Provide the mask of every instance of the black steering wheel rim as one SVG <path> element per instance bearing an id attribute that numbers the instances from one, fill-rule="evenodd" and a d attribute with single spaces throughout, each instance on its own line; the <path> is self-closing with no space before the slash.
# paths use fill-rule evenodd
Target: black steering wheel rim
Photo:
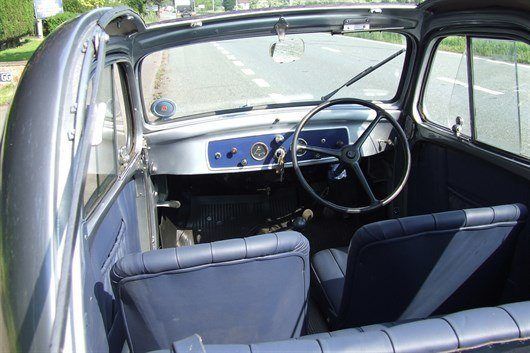
<path id="1" fill-rule="evenodd" d="M 405 133 L 399 124 L 386 110 L 371 102 L 354 98 L 341 98 L 324 102 L 320 104 L 307 113 L 297 126 L 294 133 L 292 142 L 291 151 L 292 164 L 296 174 L 300 182 L 306 191 L 315 199 L 321 203 L 337 211 L 346 213 L 355 214 L 371 211 L 386 206 L 396 198 L 403 189 L 409 177 L 411 165 L 411 158 L 409 145 Z M 349 207 L 336 204 L 321 197 L 309 184 L 301 172 L 298 160 L 298 148 L 320 152 L 330 155 L 339 159 L 339 162 L 346 163 L 351 166 L 372 202 L 370 205 L 361 207 Z M 359 165 L 359 161 L 362 156 L 362 146 L 376 126 L 383 119 L 389 121 L 397 133 L 398 140 L 403 144 L 404 158 L 404 166 L 402 176 L 399 182 L 392 192 L 380 201 L 374 195 Z M 339 150 L 334 150 L 301 145 L 298 144 L 299 136 L 300 133 L 309 120 L 321 111 L 332 106 L 340 104 L 358 105 L 373 109 L 376 113 L 376 117 L 354 143 L 345 145 Z"/>

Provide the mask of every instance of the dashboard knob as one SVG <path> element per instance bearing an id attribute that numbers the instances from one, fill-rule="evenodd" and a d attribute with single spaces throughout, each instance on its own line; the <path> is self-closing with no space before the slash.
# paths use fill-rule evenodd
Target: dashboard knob
<path id="1" fill-rule="evenodd" d="M 244 166 L 248 165 L 248 163 L 247 159 L 242 159 L 240 163 L 243 167 Z"/>
<path id="2" fill-rule="evenodd" d="M 283 135 L 279 134 L 275 136 L 275 142 L 279 144 L 280 143 L 282 143 L 285 139 L 285 137 Z"/>
<path id="3" fill-rule="evenodd" d="M 237 154 L 238 150 L 236 147 L 232 147 L 230 153 L 231 151 L 232 156 L 233 155 Z"/>
<path id="4" fill-rule="evenodd" d="M 220 152 L 216 152 L 214 156 L 215 156 L 215 159 L 219 159 L 223 156 L 222 155 Z"/>

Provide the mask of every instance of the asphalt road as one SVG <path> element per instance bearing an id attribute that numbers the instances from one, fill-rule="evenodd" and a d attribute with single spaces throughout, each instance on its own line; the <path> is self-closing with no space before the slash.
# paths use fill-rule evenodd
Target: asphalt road
<path id="1" fill-rule="evenodd" d="M 272 37 L 254 38 L 250 40 L 231 40 L 180 47 L 169 51 L 168 63 L 164 75 L 163 96 L 174 100 L 177 105 L 177 116 L 247 106 L 310 100 L 317 100 L 368 67 L 377 63 L 404 47 L 400 45 L 341 36 L 332 36 L 325 34 L 300 35 L 305 43 L 305 52 L 301 60 L 286 64 L 274 63 L 269 56 L 269 46 L 276 39 Z M 476 122 L 479 140 L 519 153 L 521 139 L 523 153 L 530 155 L 530 66 L 519 65 L 517 79 L 513 64 L 478 58 L 474 61 L 475 75 L 474 91 L 476 104 Z M 429 116 L 437 117 L 441 124 L 451 127 L 457 115 L 464 118 L 464 132 L 469 131 L 469 110 L 466 101 L 468 87 L 465 72 L 465 60 L 461 55 L 442 52 L 437 55 L 437 67 L 431 75 L 426 101 Z M 387 100 L 393 97 L 397 89 L 405 55 L 401 56 L 339 93 L 335 97 L 355 97 L 373 100 Z M 516 88 L 516 78 L 519 82 L 519 93 Z M 518 109 L 522 120 L 518 119 Z"/>

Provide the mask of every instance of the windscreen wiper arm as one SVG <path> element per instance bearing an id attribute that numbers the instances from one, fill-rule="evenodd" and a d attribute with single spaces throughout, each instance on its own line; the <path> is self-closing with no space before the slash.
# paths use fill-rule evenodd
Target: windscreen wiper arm
<path id="1" fill-rule="evenodd" d="M 336 89 L 321 98 L 322 101 L 326 101 L 328 100 L 344 87 L 347 87 L 358 81 L 369 74 L 391 61 L 406 51 L 405 47 L 375 65 L 369 67 Z"/>

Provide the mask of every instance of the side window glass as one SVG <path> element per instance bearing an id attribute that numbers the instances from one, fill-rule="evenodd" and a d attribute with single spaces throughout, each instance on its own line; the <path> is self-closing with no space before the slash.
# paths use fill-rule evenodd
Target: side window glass
<path id="1" fill-rule="evenodd" d="M 428 120 L 441 126 L 451 129 L 455 124 L 459 116 L 462 123 L 461 129 L 461 133 L 468 136 L 471 136 L 470 115 L 468 84 L 466 42 L 466 38 L 462 36 L 451 36 L 443 39 L 437 47 L 423 95 L 423 113 Z"/>
<path id="2" fill-rule="evenodd" d="M 94 144 L 91 148 L 85 187 L 84 200 L 86 207 L 90 208 L 94 203 L 104 192 L 110 183 L 117 175 L 117 166 L 115 144 L 113 105 L 113 82 L 112 67 L 106 67 L 102 73 L 99 84 L 96 101 L 99 108 L 104 110 L 104 117 L 101 126 L 96 127 L 96 130 L 101 129 L 101 138 L 98 144 Z M 98 134 L 95 130 L 94 134 Z"/>
<path id="3" fill-rule="evenodd" d="M 116 136 L 118 152 L 118 160 L 121 165 L 129 160 L 132 147 L 132 141 L 130 137 L 130 128 L 129 123 L 131 120 L 130 113 L 130 109 L 128 97 L 126 94 L 127 91 L 124 85 L 126 84 L 124 72 L 120 67 L 116 66 L 114 71 L 115 93 L 116 100 L 115 101 Z"/>
<path id="4" fill-rule="evenodd" d="M 530 65 L 530 46 L 525 43 L 509 40 L 478 38 L 472 38 L 473 72 L 474 89 L 473 93 L 475 134 L 478 141 L 515 154 L 530 157 Z"/>
<path id="5" fill-rule="evenodd" d="M 116 178 L 119 172 L 120 159 L 128 158 L 130 151 L 129 111 L 128 100 L 125 95 L 126 91 L 122 83 L 123 79 L 118 66 L 115 64 L 104 69 L 99 84 L 96 100 L 98 114 L 89 159 L 84 195 L 85 209 L 90 210 L 105 193 Z M 88 98 L 92 89 L 90 83 Z"/>

